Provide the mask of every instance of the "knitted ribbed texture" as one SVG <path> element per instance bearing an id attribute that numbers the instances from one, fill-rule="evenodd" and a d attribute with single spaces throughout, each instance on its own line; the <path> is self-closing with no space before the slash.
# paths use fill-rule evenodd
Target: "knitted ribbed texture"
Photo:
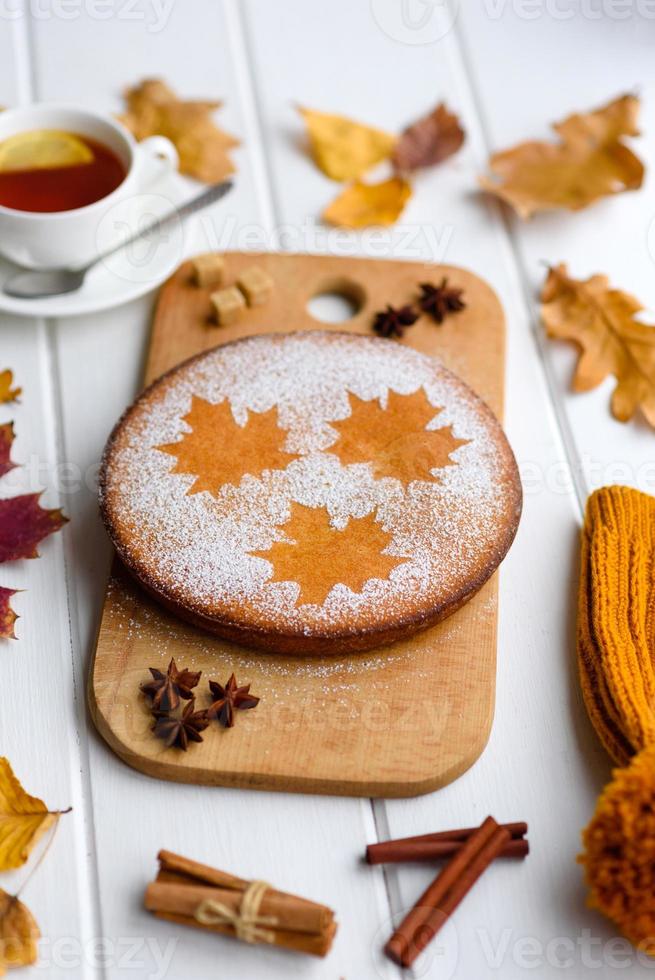
<path id="1" fill-rule="evenodd" d="M 582 538 L 578 631 L 578 663 L 584 700 L 592 722 L 611 758 L 627 769 L 618 769 L 599 799 L 595 815 L 582 837 L 586 851 L 581 857 L 590 889 L 590 904 L 609 916 L 632 942 L 655 956 L 655 498 L 624 487 L 608 487 L 595 492 L 588 501 Z"/>

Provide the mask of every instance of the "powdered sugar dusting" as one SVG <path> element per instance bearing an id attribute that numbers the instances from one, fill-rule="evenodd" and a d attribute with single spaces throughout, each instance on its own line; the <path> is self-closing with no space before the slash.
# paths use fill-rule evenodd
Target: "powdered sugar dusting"
<path id="1" fill-rule="evenodd" d="M 192 610 L 236 622 L 247 607 L 247 621 L 308 635 L 344 628 L 365 629 L 439 605 L 466 587 L 472 575 L 498 547 L 499 530 L 516 511 L 516 494 L 508 493 L 508 450 L 499 425 L 468 388 L 431 358 L 386 340 L 318 332 L 252 338 L 214 350 L 178 369 L 143 395 L 118 431 L 107 456 L 104 483 L 104 504 L 120 554 L 137 573 L 147 575 L 157 588 Z M 272 563 L 250 552 L 267 550 L 275 540 L 283 540 L 292 502 L 327 509 L 333 526 L 343 529 L 349 520 L 373 513 L 392 539 L 386 551 L 406 559 L 385 580 L 370 578 L 358 594 L 337 582 L 322 605 L 296 605 L 300 588 L 295 582 L 271 582 Z M 366 401 L 377 398 L 384 407 L 389 391 L 412 394 L 422 387 L 436 412 L 427 429 L 452 425 L 454 437 L 469 441 L 451 454 L 455 465 L 434 471 L 435 481 L 415 481 L 406 486 L 392 478 L 376 479 L 368 463 L 344 465 L 331 450 L 339 436 L 330 423 L 350 416 L 349 392 Z M 284 450 L 299 455 L 284 469 L 243 476 L 239 486 L 224 485 L 215 495 L 205 492 L 187 495 L 195 476 L 172 473 L 174 459 L 155 447 L 178 441 L 189 428 L 183 421 L 194 395 L 213 403 L 228 399 L 236 422 L 245 426 L 249 412 L 265 412 L 277 406 L 280 427 L 288 432 Z M 229 452 L 217 432 L 217 452 Z"/>

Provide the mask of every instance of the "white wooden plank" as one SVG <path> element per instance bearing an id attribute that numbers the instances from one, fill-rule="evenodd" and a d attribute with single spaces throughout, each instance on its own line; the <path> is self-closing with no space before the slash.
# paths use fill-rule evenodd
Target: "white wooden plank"
<path id="1" fill-rule="evenodd" d="M 168 967 L 171 975 L 203 976 L 217 960 L 227 980 L 249 975 L 333 977 L 340 974 L 368 975 L 372 937 L 387 903 L 381 883 L 361 875 L 354 859 L 374 830 L 368 801 L 329 800 L 196 788 L 152 781 L 127 769 L 91 733 L 90 756 L 103 934 L 115 943 L 123 936 L 146 937 L 153 945 L 142 944 L 139 954 L 149 970 L 175 932 L 140 911 L 140 893 L 154 872 L 156 851 L 163 846 L 248 874 L 263 876 L 279 885 L 333 904 L 342 922 L 335 949 L 325 963 L 236 946 L 192 933 L 180 933 Z M 256 142 L 256 114 L 248 99 L 248 67 L 242 60 L 236 10 L 228 10 L 229 23 L 219 5 L 196 1 L 174 6 L 165 30 L 154 32 L 116 17 L 99 26 L 86 16 L 66 23 L 55 20 L 33 23 L 40 91 L 50 98 L 81 98 L 96 107 L 116 108 L 119 89 L 145 75 L 161 73 L 183 94 L 225 96 L 224 125 L 247 140 L 239 154 L 238 189 L 202 230 L 200 243 L 228 247 L 268 245 L 272 229 L 261 151 Z M 67 456 L 84 472 L 95 465 L 109 429 L 136 391 L 149 318 L 148 300 L 103 315 L 57 323 L 57 353 Z M 77 655 L 88 664 L 106 572 L 107 550 L 93 495 L 86 487 L 70 499 L 78 629 Z M 87 83 L 82 94 L 63 67 L 74 56 Z M 108 964 L 108 976 L 118 975 L 121 967 L 114 961 Z M 232 237 L 220 237 L 227 227 Z"/>
<path id="2" fill-rule="evenodd" d="M 492 811 L 501 819 L 530 819 L 535 852 L 523 866 L 500 866 L 479 886 L 453 924 L 444 947 L 434 944 L 420 973 L 429 977 L 497 975 L 492 953 L 497 952 L 503 977 L 523 976 L 521 937 L 531 937 L 544 948 L 535 960 L 539 976 L 556 976 L 561 968 L 552 939 L 579 940 L 591 929 L 590 941 L 611 939 L 612 928 L 584 909 L 580 870 L 574 865 L 580 830 L 609 771 L 579 704 L 573 661 L 573 638 L 577 505 L 567 481 L 567 462 L 554 421 L 512 254 L 494 210 L 473 192 L 485 155 L 479 124 L 451 31 L 436 44 L 404 44 L 371 16 L 381 4 L 356 6 L 345 1 L 312 7 L 311 28 L 300 0 L 273 7 L 262 0 L 249 0 L 248 11 L 261 103 L 279 205 L 278 220 L 297 229 L 316 226 L 318 211 L 337 190 L 315 170 L 298 147 L 299 128 L 288 106 L 294 101 L 348 115 L 394 130 L 441 97 L 462 114 L 469 137 L 465 149 L 452 161 L 417 180 L 417 194 L 401 224 L 414 226 L 424 257 L 431 257 L 425 241 L 428 228 L 452 228 L 445 259 L 465 264 L 486 276 L 501 294 L 509 319 L 507 429 L 526 477 L 526 506 L 520 534 L 501 573 L 501 614 L 497 716 L 490 744 L 479 763 L 452 787 L 417 801 L 391 801 L 379 810 L 392 836 L 399 836 L 474 822 Z M 409 907 L 429 880 L 430 872 L 414 869 L 388 875 L 399 907 Z M 367 252 L 371 239 L 353 235 L 348 239 L 355 251 Z M 476 43 L 495 64 L 497 49 L 480 35 Z M 386 239 L 393 254 L 401 247 L 398 229 Z M 606 960 L 597 975 L 610 976 L 613 964 Z M 585 944 L 575 946 L 578 967 Z M 507 49 L 504 60 L 510 71 L 513 59 Z M 497 112 L 506 106 L 496 93 Z M 535 50 L 529 64 L 540 64 Z"/>
<path id="3" fill-rule="evenodd" d="M 655 23 L 646 4 L 563 5 L 564 16 L 553 15 L 554 6 L 546 2 L 532 5 L 533 13 L 526 16 L 527 3 L 516 2 L 493 4 L 485 2 L 462 4 L 459 17 L 465 54 L 473 77 L 491 150 L 503 149 L 527 138 L 549 138 L 549 124 L 573 112 L 594 108 L 625 92 L 637 91 L 643 99 L 643 135 L 631 144 L 648 165 L 655 155 L 655 132 L 649 122 L 655 100 L 655 69 L 651 47 Z M 581 279 L 598 272 L 608 274 L 613 285 L 637 295 L 648 309 L 651 323 L 655 321 L 655 247 L 653 193 L 655 182 L 652 166 L 648 166 L 642 190 L 620 195 L 573 214 L 562 212 L 538 215 L 528 223 L 509 217 L 530 292 L 536 297 L 544 278 L 544 263 L 567 262 L 571 274 Z M 587 490 L 616 481 L 655 493 L 655 473 L 652 463 L 652 433 L 641 419 L 626 425 L 616 422 L 609 413 L 609 398 L 615 382 L 610 378 L 594 392 L 574 395 L 569 388 L 576 357 L 572 346 L 547 341 L 547 362 L 552 373 L 554 393 L 580 458 L 582 483 Z"/>
<path id="4" fill-rule="evenodd" d="M 20 616 L 16 630 L 19 641 L 2 643 L 3 694 L 0 715 L 0 752 L 8 757 L 24 787 L 55 809 L 74 806 L 73 812 L 61 819 L 56 838 L 43 864 L 37 869 L 22 895 L 39 922 L 42 930 L 41 959 L 51 977 L 69 976 L 72 967 L 80 977 L 92 977 L 96 973 L 84 959 L 83 948 L 92 930 L 96 905 L 87 859 L 87 835 L 84 787 L 80 775 L 78 709 L 74 697 L 64 551 L 68 529 L 42 543 L 38 560 L 9 563 L 0 567 L 0 584 L 25 589 L 12 602 Z M 45 490 L 42 505 L 55 508 L 63 503 L 59 485 L 62 474 L 59 465 L 51 351 L 45 324 L 2 315 L 0 319 L 0 362 L 14 371 L 17 383 L 24 388 L 20 403 L 2 406 L 1 421 L 14 420 L 17 438 L 12 456 L 22 466 L 3 479 L 0 491 L 3 496 Z M 0 103 L 8 105 L 29 101 L 32 91 L 25 12 L 12 4 L 16 17 L 5 18 L 0 35 Z M 7 890 L 19 889 L 37 860 L 41 847 L 28 865 L 2 879 L 0 885 Z M 37 969 L 24 971 L 26 976 L 37 975 Z"/>

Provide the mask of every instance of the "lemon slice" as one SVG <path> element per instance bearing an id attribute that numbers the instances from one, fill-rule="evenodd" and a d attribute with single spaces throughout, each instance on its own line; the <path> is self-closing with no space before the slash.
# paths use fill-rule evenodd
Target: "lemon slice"
<path id="1" fill-rule="evenodd" d="M 65 167 L 88 163 L 93 160 L 93 152 L 80 138 L 68 132 L 55 130 L 35 130 L 16 134 L 0 143 L 0 172 L 4 172 Z"/>

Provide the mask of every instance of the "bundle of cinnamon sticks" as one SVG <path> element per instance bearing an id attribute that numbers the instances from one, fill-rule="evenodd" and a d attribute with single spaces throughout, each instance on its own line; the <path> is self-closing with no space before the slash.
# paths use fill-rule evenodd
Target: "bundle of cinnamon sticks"
<path id="1" fill-rule="evenodd" d="M 524 857 L 529 852 L 529 845 L 524 836 L 527 831 L 527 823 L 499 824 L 490 816 L 478 828 L 466 828 L 381 843 L 367 847 L 367 861 L 372 864 L 410 860 L 432 860 L 449 856 L 449 861 L 403 920 L 385 947 L 386 956 L 405 968 L 409 968 L 442 927 L 489 865 L 499 856 Z"/>
<path id="2" fill-rule="evenodd" d="M 242 879 L 167 851 L 163 850 L 158 853 L 159 871 L 155 880 L 146 888 L 144 905 L 158 917 L 174 922 L 236 937 L 251 943 L 265 943 L 318 956 L 325 956 L 330 949 L 337 927 L 332 910 L 322 905 L 273 889 L 264 882 Z"/>

